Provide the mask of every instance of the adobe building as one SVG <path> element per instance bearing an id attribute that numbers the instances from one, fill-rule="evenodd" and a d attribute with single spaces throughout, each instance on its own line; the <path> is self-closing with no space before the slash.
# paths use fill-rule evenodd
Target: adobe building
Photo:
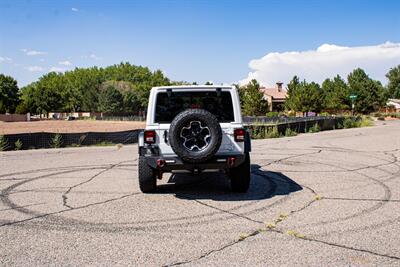
<path id="1" fill-rule="evenodd" d="M 281 82 L 276 82 L 276 87 L 272 88 L 261 87 L 260 89 L 263 93 L 264 95 L 264 99 L 267 101 L 268 105 L 268 111 L 274 111 L 279 112 L 284 110 L 284 104 L 286 100 L 287 95 L 287 91 L 283 87 L 283 83 Z"/>

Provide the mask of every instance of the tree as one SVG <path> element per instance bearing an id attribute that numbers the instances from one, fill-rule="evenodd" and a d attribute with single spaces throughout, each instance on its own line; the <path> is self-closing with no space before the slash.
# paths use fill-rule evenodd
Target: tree
<path id="1" fill-rule="evenodd" d="M 400 99 L 400 65 L 390 69 L 386 76 L 388 79 L 389 80 L 388 85 L 388 98 Z"/>
<path id="2" fill-rule="evenodd" d="M 357 98 L 355 102 L 355 110 L 365 114 L 377 110 L 385 105 L 387 98 L 385 97 L 386 93 L 383 87 L 379 81 L 372 80 L 361 68 L 358 68 L 348 75 L 348 82 L 350 89 L 351 94 L 357 95 Z"/>
<path id="3" fill-rule="evenodd" d="M 257 116 L 265 115 L 267 111 L 267 103 L 264 99 L 264 95 L 263 94 L 260 90 L 260 86 L 257 80 L 253 79 L 246 85 L 242 88 L 239 90 L 243 90 L 242 92 L 243 110 L 244 115 Z"/>
<path id="4" fill-rule="evenodd" d="M 288 84 L 287 89 L 288 87 L 287 94 L 287 98 L 285 102 L 285 105 L 286 109 L 295 111 L 299 111 L 301 109 L 299 99 L 298 89 L 300 82 L 299 83 L 299 78 L 296 76 L 294 76 L 290 82 Z"/>
<path id="5" fill-rule="evenodd" d="M 121 93 L 114 87 L 113 86 L 109 86 L 109 87 L 101 92 L 99 96 L 99 111 L 107 113 L 121 112 L 123 107 L 123 97 Z"/>
<path id="6" fill-rule="evenodd" d="M 0 113 L 14 113 L 17 106 L 19 102 L 19 89 L 17 85 L 17 81 L 13 78 L 11 76 L 7 76 L 2 74 L 0 74 Z"/>
<path id="7" fill-rule="evenodd" d="M 63 101 L 62 97 L 62 93 L 65 89 L 65 81 L 62 73 L 50 72 L 40 78 L 37 84 L 35 85 L 33 93 L 33 99 L 37 108 L 36 109 L 36 113 L 40 114 L 44 114 L 48 115 L 49 112 L 53 112 L 62 111 Z"/>
<path id="8" fill-rule="evenodd" d="M 295 75 L 288 85 L 288 96 L 285 105 L 287 109 L 304 113 L 312 111 L 317 113 L 321 111 L 323 105 L 323 101 L 322 92 L 320 87 L 318 83 L 313 82 L 309 83 L 304 80 L 300 83 L 298 77 Z"/>
<path id="9" fill-rule="evenodd" d="M 323 109 L 331 110 L 336 111 L 344 110 L 348 110 L 351 108 L 350 93 L 349 88 L 345 81 L 338 75 L 332 79 L 327 79 L 322 83 L 323 103 Z"/>
<path id="10" fill-rule="evenodd" d="M 124 100 L 121 106 L 121 111 L 136 112 L 145 108 L 147 104 L 150 89 L 155 86 L 162 86 L 171 84 L 170 80 L 159 70 L 152 72 L 148 67 L 136 66 L 126 62 L 121 63 L 103 68 L 94 67 L 88 68 L 79 68 L 63 73 L 50 73 L 43 76 L 37 81 L 23 88 L 22 102 L 19 108 L 20 111 L 27 110 L 35 114 L 40 113 L 44 110 L 49 111 L 48 109 L 67 112 L 84 111 L 100 111 L 99 99 L 99 95 L 110 85 L 114 87 L 123 95 Z M 45 100 L 45 104 L 35 100 L 40 99 L 40 92 L 41 90 L 50 95 L 55 101 L 54 105 Z M 53 98 L 57 95 L 56 99 Z"/>

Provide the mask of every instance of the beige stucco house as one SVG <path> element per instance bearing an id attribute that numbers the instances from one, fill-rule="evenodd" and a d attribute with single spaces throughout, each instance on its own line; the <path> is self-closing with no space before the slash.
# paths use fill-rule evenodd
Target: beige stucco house
<path id="1" fill-rule="evenodd" d="M 283 83 L 281 82 L 277 82 L 275 87 L 271 88 L 261 87 L 260 89 L 264 94 L 264 99 L 267 101 L 268 105 L 268 110 L 271 111 L 283 111 L 284 109 L 284 104 L 286 100 L 287 95 L 287 91 L 283 87 Z"/>

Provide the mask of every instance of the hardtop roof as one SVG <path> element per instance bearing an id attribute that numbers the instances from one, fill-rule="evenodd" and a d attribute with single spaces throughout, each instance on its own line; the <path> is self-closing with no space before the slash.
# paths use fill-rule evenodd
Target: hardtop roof
<path id="1" fill-rule="evenodd" d="M 232 86 L 220 85 L 221 86 L 215 85 L 180 85 L 178 86 L 167 86 L 153 87 L 152 90 L 156 90 L 175 89 L 215 89 L 219 88 L 224 89 L 231 89 L 235 88 Z"/>

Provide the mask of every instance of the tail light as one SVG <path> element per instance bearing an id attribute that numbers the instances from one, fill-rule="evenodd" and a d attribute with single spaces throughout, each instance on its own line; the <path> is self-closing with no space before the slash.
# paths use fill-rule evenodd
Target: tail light
<path id="1" fill-rule="evenodd" d="M 145 131 L 144 134 L 144 142 L 148 144 L 154 144 L 156 141 L 156 132 L 154 131 Z"/>
<path id="2" fill-rule="evenodd" d="M 241 129 L 235 129 L 234 132 L 234 140 L 237 142 L 243 142 L 245 139 L 246 132 L 245 129 L 239 128 Z"/>

